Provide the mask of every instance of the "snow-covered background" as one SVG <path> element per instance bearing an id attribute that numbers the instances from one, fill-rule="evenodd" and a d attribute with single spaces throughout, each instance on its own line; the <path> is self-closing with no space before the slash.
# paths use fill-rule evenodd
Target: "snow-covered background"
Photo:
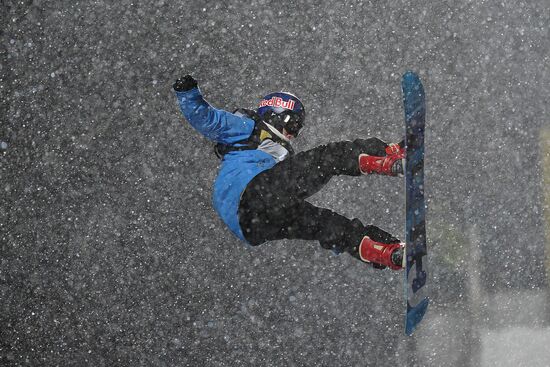
<path id="1" fill-rule="evenodd" d="M 389 366 L 399 364 L 425 366 L 550 366 L 550 312 L 545 265 L 543 158 L 541 131 L 550 128 L 550 7 L 547 1 L 264 1 L 26 1 L 1 1 L 0 44 L 0 363 L 7 366 Z M 335 256 L 309 241 L 279 241 L 248 250 L 220 222 L 210 205 L 211 185 L 218 167 L 211 144 L 183 121 L 170 85 L 176 78 L 189 72 L 196 77 L 206 98 L 218 108 L 254 107 L 261 95 L 283 89 L 299 94 L 308 109 L 307 125 L 296 144 L 299 151 L 334 140 L 373 136 L 392 141 L 401 139 L 403 117 L 399 78 L 407 68 L 419 72 L 428 94 L 426 165 L 428 223 L 433 299 L 429 314 L 414 338 L 403 337 L 402 273 L 374 270 L 346 256 Z M 311 201 L 384 228 L 403 238 L 403 192 L 387 177 L 341 178 L 336 178 Z"/>

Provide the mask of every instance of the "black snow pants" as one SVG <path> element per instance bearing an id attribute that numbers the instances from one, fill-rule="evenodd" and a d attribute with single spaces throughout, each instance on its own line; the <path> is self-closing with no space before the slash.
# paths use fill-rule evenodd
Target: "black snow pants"
<path id="1" fill-rule="evenodd" d="M 357 257 L 356 249 L 364 236 L 369 235 L 373 240 L 385 243 L 395 243 L 397 239 L 377 227 L 370 225 L 364 225 L 357 219 L 349 219 L 331 210 L 315 206 L 304 200 L 320 190 L 335 175 L 361 176 L 357 159 L 361 153 L 384 157 L 387 144 L 378 138 L 371 138 L 330 143 L 296 154 L 277 164 L 271 169 L 258 174 L 247 186 L 240 201 L 239 214 L 240 224 L 246 239 L 253 245 L 258 245 L 270 240 L 289 239 L 317 240 L 323 248 L 332 249 L 338 253 L 346 251 Z"/>

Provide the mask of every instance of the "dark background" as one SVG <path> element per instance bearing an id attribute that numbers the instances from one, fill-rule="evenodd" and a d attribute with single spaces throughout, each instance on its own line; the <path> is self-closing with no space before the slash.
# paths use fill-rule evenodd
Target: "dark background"
<path id="1" fill-rule="evenodd" d="M 466 341 L 470 332 L 439 322 L 469 311 L 472 278 L 484 295 L 527 290 L 542 294 L 546 289 L 539 132 L 549 126 L 550 7 L 546 1 L 345 1 L 237 1 L 220 3 L 199 1 L 34 1 L 1 2 L 0 213 L 0 358 L 3 365 L 42 366 L 232 366 L 397 365 L 416 352 L 419 365 L 451 365 L 468 362 L 477 344 Z M 426 172 L 433 303 L 421 338 L 460 339 L 454 361 L 439 347 L 421 348 L 403 336 L 402 273 L 374 270 L 346 256 L 337 257 L 308 241 L 281 241 L 250 249 L 242 245 L 224 226 L 211 207 L 211 186 L 219 166 L 210 144 L 183 120 L 170 85 L 178 76 L 193 73 L 207 99 L 218 108 L 254 107 L 263 94 L 283 89 L 299 95 L 308 110 L 307 125 L 295 146 L 301 151 L 329 141 L 374 136 L 390 141 L 401 140 L 403 117 L 399 77 L 409 68 L 421 74 L 428 97 Z M 336 178 L 311 201 L 403 236 L 404 194 L 388 177 Z M 482 314 L 493 312 L 482 303 Z"/>

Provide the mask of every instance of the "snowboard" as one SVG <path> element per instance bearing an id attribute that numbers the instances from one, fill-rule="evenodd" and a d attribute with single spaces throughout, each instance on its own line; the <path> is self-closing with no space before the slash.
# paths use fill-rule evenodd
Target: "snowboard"
<path id="1" fill-rule="evenodd" d="M 421 321 L 425 314 L 429 303 L 426 285 L 427 279 L 427 251 L 425 217 L 426 207 L 424 195 L 424 141 L 425 119 L 425 94 L 423 86 L 417 74 L 408 70 L 402 77 L 402 87 L 405 117 L 405 136 L 406 156 L 405 163 L 406 211 L 406 230 L 404 254 L 403 258 L 405 271 L 405 280 L 404 285 L 406 304 L 405 333 L 410 336 Z"/>

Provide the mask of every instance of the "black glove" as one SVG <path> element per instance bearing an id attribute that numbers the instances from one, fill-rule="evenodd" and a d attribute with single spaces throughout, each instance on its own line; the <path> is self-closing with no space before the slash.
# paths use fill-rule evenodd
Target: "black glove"
<path id="1" fill-rule="evenodd" d="M 181 92 L 190 90 L 196 87 L 197 87 L 197 82 L 193 77 L 189 75 L 185 75 L 184 77 L 177 79 L 175 83 L 173 85 L 173 89 L 178 92 Z"/>

